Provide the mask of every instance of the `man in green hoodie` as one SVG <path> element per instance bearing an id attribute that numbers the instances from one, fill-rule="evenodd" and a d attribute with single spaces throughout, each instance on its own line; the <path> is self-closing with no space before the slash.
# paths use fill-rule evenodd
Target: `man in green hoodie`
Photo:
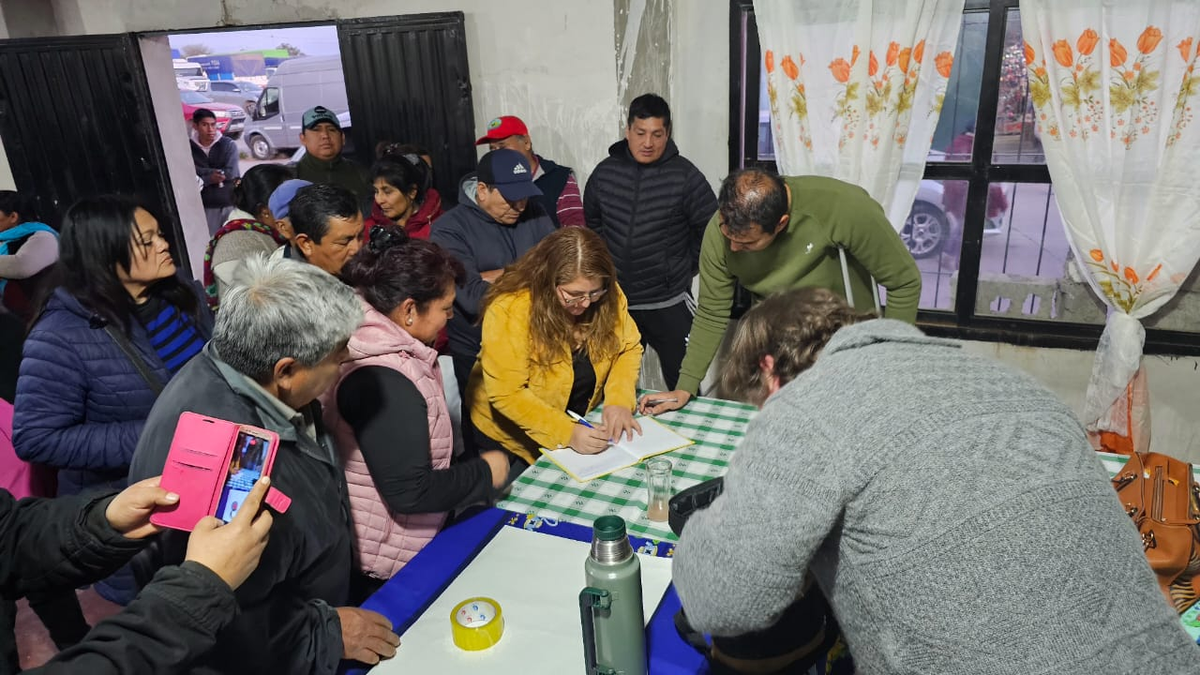
<path id="1" fill-rule="evenodd" d="M 846 250 L 851 293 L 856 307 L 863 312 L 875 309 L 871 276 L 887 290 L 885 317 L 915 323 L 921 288 L 921 276 L 915 262 L 878 203 L 860 187 L 832 178 L 816 176 L 782 177 L 763 169 L 745 169 L 727 176 L 720 190 L 718 211 L 708 223 L 702 242 L 699 265 L 700 289 L 698 304 L 676 391 L 643 397 L 640 407 L 643 413 L 656 414 L 682 407 L 698 390 L 729 323 L 736 283 L 740 283 L 758 300 L 777 291 L 801 287 L 823 287 L 847 296 L 838 248 Z"/>
<path id="2" fill-rule="evenodd" d="M 358 164 L 342 155 L 345 142 L 345 136 L 337 116 L 333 111 L 323 106 L 316 106 L 303 113 L 300 139 L 306 152 L 295 165 L 296 178 L 316 184 L 335 184 L 347 189 L 354 194 L 364 214 L 370 214 L 370 204 L 373 198 L 373 187 L 367 170 Z"/>

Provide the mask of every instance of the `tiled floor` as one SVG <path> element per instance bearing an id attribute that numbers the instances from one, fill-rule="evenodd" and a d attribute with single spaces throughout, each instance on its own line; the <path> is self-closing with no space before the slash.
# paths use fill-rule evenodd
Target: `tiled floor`
<path id="1" fill-rule="evenodd" d="M 31 611 L 25 599 L 18 602 L 18 610 L 16 634 L 22 669 L 29 669 L 44 664 L 56 653 L 56 648 L 37 616 Z M 97 622 L 119 611 L 121 607 L 102 598 L 91 588 L 77 592 L 84 615 L 90 624 L 94 626 Z"/>

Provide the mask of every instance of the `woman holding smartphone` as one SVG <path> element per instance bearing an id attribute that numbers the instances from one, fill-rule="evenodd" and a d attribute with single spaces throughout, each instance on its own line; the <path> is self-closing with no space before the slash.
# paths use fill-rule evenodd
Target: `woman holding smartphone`
<path id="1" fill-rule="evenodd" d="M 540 448 L 570 447 L 579 453 L 592 454 L 606 450 L 610 439 L 641 432 L 632 415 L 642 354 L 640 335 L 628 311 L 626 298 L 617 285 L 614 265 L 603 240 L 590 229 L 566 227 L 547 236 L 499 277 L 483 300 L 482 349 L 466 392 L 479 448 L 502 448 L 513 455 L 513 470 L 518 471 L 535 462 Z M 594 427 L 577 422 L 572 414 L 582 416 L 604 400 L 602 423 Z"/>
<path id="2" fill-rule="evenodd" d="M 338 382 L 322 398 L 325 422 L 334 434 L 345 470 L 363 580 L 357 593 L 364 596 L 396 573 L 432 539 L 455 508 L 491 500 L 494 490 L 504 486 L 508 471 L 507 458 L 500 452 L 482 453 L 480 457 L 451 465 L 455 428 L 447 408 L 434 340 L 451 315 L 456 287 L 464 273 L 462 265 L 436 244 L 407 237 L 401 230 L 376 227 L 369 242 L 343 269 L 342 278 L 360 293 L 365 318 L 348 343 L 349 356 L 342 364 Z"/>

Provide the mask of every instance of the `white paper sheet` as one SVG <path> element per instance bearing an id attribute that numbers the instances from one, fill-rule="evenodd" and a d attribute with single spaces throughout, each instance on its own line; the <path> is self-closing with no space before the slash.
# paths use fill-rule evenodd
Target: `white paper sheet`
<path id="1" fill-rule="evenodd" d="M 692 441 L 650 417 L 637 417 L 643 433 L 636 434 L 632 440 L 626 439 L 611 445 L 604 451 L 593 455 L 579 454 L 570 448 L 555 450 L 542 450 L 551 460 L 578 482 L 586 482 L 634 464 L 653 456 L 691 445 Z"/>
<path id="2" fill-rule="evenodd" d="M 395 657 L 371 670 L 372 675 L 390 675 L 484 673 L 491 675 L 559 675 L 583 671 L 583 650 L 578 595 L 584 586 L 584 566 L 590 544 L 504 526 L 487 546 L 401 637 L 402 643 Z M 475 596 L 491 597 L 501 605 L 505 623 L 504 635 L 496 646 L 480 652 L 464 652 L 454 645 L 451 634 L 450 615 L 457 603 Z M 644 616 L 648 623 L 671 581 L 671 560 L 638 555 L 642 566 Z"/>

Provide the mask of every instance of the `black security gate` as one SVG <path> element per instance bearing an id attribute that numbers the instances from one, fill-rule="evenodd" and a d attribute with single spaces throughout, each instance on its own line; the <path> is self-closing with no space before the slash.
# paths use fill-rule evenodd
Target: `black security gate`
<path id="1" fill-rule="evenodd" d="M 460 11 L 339 21 L 338 32 L 349 105 L 352 115 L 352 133 L 358 159 L 366 164 L 373 162 L 375 145 L 382 140 L 419 144 L 430 150 L 435 168 L 435 185 L 449 206 L 457 201 L 457 184 L 463 175 L 476 169 L 475 130 L 463 16 Z"/>
<path id="2" fill-rule="evenodd" d="M 136 36 L 130 34 L 8 40 L 0 41 L 0 132 L 18 190 L 33 197 L 44 220 L 57 228 L 64 210 L 79 197 L 109 193 L 135 195 L 159 216 L 178 266 L 191 273 L 181 231 Z"/>

